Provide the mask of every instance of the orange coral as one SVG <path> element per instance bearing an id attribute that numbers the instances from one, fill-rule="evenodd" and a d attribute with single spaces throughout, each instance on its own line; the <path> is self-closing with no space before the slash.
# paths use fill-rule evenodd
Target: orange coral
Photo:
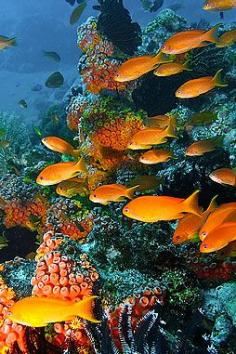
<path id="1" fill-rule="evenodd" d="M 101 146 L 94 144 L 91 149 L 90 153 L 92 157 L 93 161 L 92 160 L 92 165 L 100 168 L 105 171 L 111 171 L 118 167 L 121 163 L 126 161 L 129 159 L 128 158 L 123 152 L 115 150 L 108 148 L 101 148 Z"/>
<path id="2" fill-rule="evenodd" d="M 46 215 L 47 204 L 43 198 L 36 198 L 35 200 L 31 200 L 24 204 L 18 200 L 14 200 L 8 203 L 5 208 L 5 214 L 4 224 L 6 228 L 9 228 L 17 226 L 28 228 L 31 230 L 36 230 L 36 224 L 33 220 L 34 218 L 43 221 Z"/>
<path id="3" fill-rule="evenodd" d="M 89 263 L 86 258 L 81 260 L 80 264 L 78 264 L 67 257 L 62 255 L 61 253 L 57 251 L 58 246 L 63 242 L 63 237 L 54 238 L 53 232 L 47 232 L 43 238 L 43 242 L 37 251 L 37 256 L 38 262 L 36 270 L 36 274 L 32 279 L 33 290 L 32 293 L 38 296 L 50 296 L 59 297 L 64 299 L 75 300 L 81 299 L 85 296 L 91 295 L 93 287 L 99 276 L 94 268 Z M 84 272 L 85 270 L 86 276 L 83 275 L 78 269 L 79 265 Z"/>
<path id="4" fill-rule="evenodd" d="M 138 131 L 142 128 L 142 122 L 137 119 L 125 119 L 117 118 L 116 120 L 106 124 L 95 132 L 93 133 L 92 138 L 93 143 L 100 146 L 113 149 L 119 151 L 123 151 L 127 149 L 127 146 L 130 141 L 131 137 Z"/>
<path id="5" fill-rule="evenodd" d="M 66 117 L 67 123 L 67 125 L 69 129 L 73 131 L 77 131 L 78 130 L 78 126 L 80 119 L 80 117 L 78 113 L 72 111 L 67 114 L 67 119 Z"/>
<path id="6" fill-rule="evenodd" d="M 80 72 L 84 82 L 86 85 L 86 89 L 90 92 L 94 94 L 99 94 L 103 89 L 124 91 L 127 87 L 127 83 L 121 83 L 114 81 L 114 77 L 120 65 L 120 63 L 113 59 L 113 60 L 109 59 L 104 54 L 100 56 L 99 61 L 97 56 L 89 57 L 86 63 L 86 67 L 80 70 Z"/>
<path id="7" fill-rule="evenodd" d="M 91 266 L 85 254 L 81 255 L 79 262 L 71 261 L 68 256 L 63 256 L 57 249 L 63 240 L 63 237 L 54 237 L 53 232 L 48 231 L 43 238 L 43 242 L 40 246 L 37 253 L 38 262 L 36 269 L 36 273 L 32 280 L 33 289 L 32 294 L 38 296 L 52 296 L 58 298 L 67 299 L 73 301 L 77 301 L 83 299 L 84 297 L 92 294 L 94 286 L 99 277 L 96 269 Z M 46 333 L 46 339 L 54 345 L 66 348 L 67 346 L 67 338 L 74 342 L 80 353 L 91 353 L 91 343 L 86 333 L 83 323 L 79 320 L 70 322 L 60 323 L 54 323 L 54 331 Z"/>
<path id="8" fill-rule="evenodd" d="M 76 240 L 82 239 L 85 238 L 92 229 L 93 225 L 93 221 L 91 217 L 88 217 L 88 218 L 81 221 L 78 227 L 74 222 L 67 220 L 69 221 L 64 222 L 62 226 L 60 228 L 60 232 L 61 232 L 65 235 L 69 236 L 71 239 Z"/>
<path id="9" fill-rule="evenodd" d="M 100 36 L 97 29 L 97 20 L 93 18 L 89 18 L 87 22 L 80 27 L 78 31 L 78 45 L 85 54 L 86 60 L 82 57 L 79 64 L 80 73 L 86 86 L 87 90 L 97 95 L 102 89 L 115 90 L 121 90 L 119 91 L 126 90 L 127 84 L 125 83 L 114 82 L 114 77 L 120 64 L 118 60 L 110 57 L 113 55 L 114 49 L 113 44 L 106 39 Z"/>
<path id="10" fill-rule="evenodd" d="M 21 325 L 14 323 L 7 318 L 9 312 L 9 308 L 13 305 L 14 301 L 15 295 L 14 291 L 6 285 L 0 276 L 0 352 L 6 352 L 11 351 L 16 341 L 18 346 L 22 353 L 28 353 L 26 344 L 25 339 L 25 327 Z"/>

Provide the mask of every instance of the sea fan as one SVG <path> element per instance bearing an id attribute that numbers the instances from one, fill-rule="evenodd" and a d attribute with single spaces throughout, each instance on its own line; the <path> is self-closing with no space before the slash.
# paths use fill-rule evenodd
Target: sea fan
<path id="1" fill-rule="evenodd" d="M 98 0 L 99 4 L 98 6 L 94 6 L 94 9 L 101 11 L 98 20 L 98 29 L 100 33 L 104 35 L 116 46 L 124 53 L 131 55 L 134 53 L 138 46 L 142 44 L 141 33 L 141 29 L 138 23 L 132 22 L 132 20 L 128 10 L 124 8 L 123 4 L 123 0 Z"/>
<path id="2" fill-rule="evenodd" d="M 93 346 L 94 352 L 97 354 L 135 354 L 133 353 L 142 354 L 167 354 L 167 344 L 160 325 L 158 314 L 155 310 L 149 311 L 139 322 L 135 331 L 132 330 L 131 319 L 132 307 L 126 304 L 120 314 L 118 326 L 119 332 L 120 350 L 115 345 L 108 326 L 108 320 L 104 314 L 103 320 L 100 326 L 94 326 L 93 324 L 87 323 L 86 330 Z"/>

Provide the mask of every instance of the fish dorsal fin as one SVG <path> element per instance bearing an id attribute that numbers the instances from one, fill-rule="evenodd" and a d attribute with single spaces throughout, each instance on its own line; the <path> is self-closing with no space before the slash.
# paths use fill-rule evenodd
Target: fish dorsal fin
<path id="1" fill-rule="evenodd" d="M 217 207 L 216 198 L 217 200 L 218 195 L 214 196 L 210 202 L 210 203 L 208 207 L 204 213 L 208 214 L 215 210 Z"/>

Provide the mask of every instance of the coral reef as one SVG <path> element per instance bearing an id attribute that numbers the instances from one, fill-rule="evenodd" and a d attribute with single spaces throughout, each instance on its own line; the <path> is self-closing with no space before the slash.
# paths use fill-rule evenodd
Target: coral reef
<path id="1" fill-rule="evenodd" d="M 78 45 L 82 52 L 78 66 L 81 77 L 74 84 L 65 96 L 62 104 L 53 105 L 42 115 L 34 136 L 30 138 L 24 126 L 11 123 L 20 118 L 7 114 L 0 113 L 0 126 L 7 144 L 0 147 L 0 160 L 2 175 L 0 179 L 0 230 L 3 235 L 0 271 L 0 352 L 10 354 L 52 354 L 56 353 L 101 354 L 213 353 L 226 354 L 235 352 L 236 304 L 235 300 L 236 284 L 235 244 L 230 243 L 227 248 L 207 254 L 199 252 L 200 240 L 197 235 L 180 245 L 174 245 L 172 238 L 177 225 L 177 221 L 150 223 L 144 223 L 124 217 L 122 210 L 126 203 L 123 199 L 107 205 L 98 205 L 89 200 L 89 193 L 102 184 L 115 183 L 130 187 L 140 185 L 134 195 L 164 195 L 183 199 L 197 189 L 201 189 L 199 205 L 205 210 L 216 194 L 218 205 L 235 201 L 234 187 L 220 185 L 208 178 L 211 171 L 224 167 L 235 167 L 236 150 L 235 139 L 236 134 L 235 73 L 235 47 L 218 48 L 213 44 L 199 48 L 177 57 L 177 62 L 184 63 L 187 59 L 192 71 L 165 78 L 148 73 L 133 84 L 115 82 L 113 77 L 121 63 L 136 52 L 140 55 L 157 53 L 165 40 L 178 31 L 199 27 L 209 29 L 208 23 L 191 24 L 171 10 L 163 10 L 141 32 L 119 0 L 100 0 L 96 8 L 100 13 L 99 18 L 91 17 L 78 28 Z M 52 297 L 65 300 L 79 301 L 90 295 L 99 296 L 93 313 L 101 322 L 97 325 L 78 318 L 71 321 L 50 324 L 40 329 L 23 326 L 11 322 L 7 315 L 11 305 L 17 300 L 30 295 L 37 297 Z M 77 161 L 77 157 L 51 152 L 38 143 L 41 133 L 65 138 L 78 151 L 86 166 L 85 193 L 79 193 L 70 198 L 59 196 L 55 186 L 40 186 L 35 183 L 36 176 L 43 168 L 56 162 Z M 139 163 L 140 152 L 127 149 L 132 137 L 146 126 L 149 117 L 164 113 L 173 118 L 177 138 L 162 145 L 173 153 L 174 159 L 157 165 L 143 165 Z M 180 100 L 175 97 L 175 91 L 185 81 L 205 75 L 212 75 L 222 67 L 228 86 L 191 100 Z M 221 145 L 216 149 L 201 156 L 186 156 L 185 151 L 192 141 L 221 137 Z M 192 115 L 200 112 L 212 112 L 215 118 L 204 125 L 191 123 Z M 218 28 L 219 35 L 236 26 L 224 24 Z M 17 243 L 28 244 L 28 248 L 21 254 Z"/>
<path id="2" fill-rule="evenodd" d="M 97 28 L 98 24 L 96 18 L 90 17 L 78 30 L 78 45 L 85 54 L 80 59 L 78 66 L 82 78 L 87 90 L 92 93 L 97 94 L 104 90 L 125 90 L 127 85 L 122 83 L 116 83 L 113 78 L 121 62 L 113 57 L 114 49 L 112 42 L 100 36 Z"/>

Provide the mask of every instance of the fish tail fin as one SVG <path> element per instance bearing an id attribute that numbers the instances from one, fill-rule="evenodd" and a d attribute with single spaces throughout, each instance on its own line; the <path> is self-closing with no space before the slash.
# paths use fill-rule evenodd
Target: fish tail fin
<path id="1" fill-rule="evenodd" d="M 213 43 L 217 43 L 219 40 L 219 38 L 217 34 L 217 31 L 220 26 L 220 24 L 217 24 L 208 31 L 203 35 L 203 42 L 206 41 Z"/>
<path id="2" fill-rule="evenodd" d="M 168 137 L 177 138 L 176 134 L 175 133 L 175 118 L 171 117 L 170 118 L 169 123 L 166 129 L 166 136 Z"/>
<path id="3" fill-rule="evenodd" d="M 93 301 L 99 296 L 89 296 L 84 299 L 75 303 L 73 306 L 73 314 L 78 316 L 84 319 L 94 323 L 100 323 L 101 321 L 96 319 L 93 313 Z"/>
<path id="4" fill-rule="evenodd" d="M 201 216 L 202 213 L 199 207 L 198 202 L 198 197 L 200 190 L 197 190 L 191 194 L 183 203 L 185 208 L 184 211 L 184 212 L 188 212 L 198 216 Z"/>
<path id="5" fill-rule="evenodd" d="M 217 136 L 213 138 L 209 139 L 216 145 L 214 146 L 219 146 L 219 147 L 223 145 L 224 137 L 225 136 L 220 135 L 218 136 Z"/>
<path id="6" fill-rule="evenodd" d="M 219 69 L 221 70 L 218 70 L 213 78 L 213 82 L 214 81 L 216 86 L 219 87 L 226 87 L 229 85 L 224 81 L 223 80 L 221 74 L 223 70 L 224 69 Z"/>
<path id="7" fill-rule="evenodd" d="M 218 195 L 215 195 L 211 200 L 209 205 L 206 211 L 208 213 L 213 212 L 217 207 L 216 198 L 217 200 Z"/>
<path id="8" fill-rule="evenodd" d="M 87 173 L 88 169 L 87 171 L 87 167 L 86 164 L 83 158 L 79 158 L 81 159 L 78 161 L 76 165 L 76 169 L 78 169 L 78 171 L 85 173 Z"/>
<path id="9" fill-rule="evenodd" d="M 186 60 L 183 65 L 184 70 L 187 71 L 193 71 L 193 69 L 191 69 L 190 64 L 190 60 Z"/>
<path id="10" fill-rule="evenodd" d="M 137 185 L 132 187 L 128 189 L 127 190 L 126 197 L 130 199 L 134 198 L 133 197 L 134 192 L 138 190 L 140 186 L 141 185 Z"/>
<path id="11" fill-rule="evenodd" d="M 16 46 L 17 45 L 16 38 L 17 37 L 13 37 L 9 39 L 9 42 L 12 46 Z"/>
<path id="12" fill-rule="evenodd" d="M 173 55 L 166 54 L 160 51 L 156 56 L 155 54 L 154 61 L 155 59 L 155 64 L 153 65 L 157 65 L 163 63 L 172 62 L 175 58 L 177 56 Z"/>

